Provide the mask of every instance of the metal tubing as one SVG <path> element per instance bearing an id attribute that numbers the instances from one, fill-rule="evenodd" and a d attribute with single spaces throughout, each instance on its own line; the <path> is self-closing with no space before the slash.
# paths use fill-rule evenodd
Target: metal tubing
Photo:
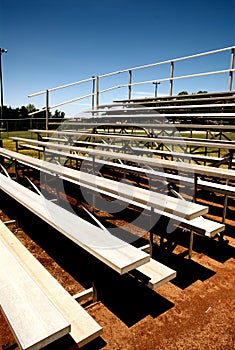
<path id="1" fill-rule="evenodd" d="M 8 51 L 5 49 L 0 48 L 0 85 L 1 101 L 1 106 L 0 123 L 0 147 L 2 147 L 2 137 L 1 133 L 2 129 L 1 131 L 3 124 L 2 126 L 3 120 L 3 88 L 2 71 L 2 61 L 1 59 L 2 53 L 6 53 Z"/>
<path id="2" fill-rule="evenodd" d="M 169 93 L 171 97 L 173 93 L 173 83 L 174 67 L 174 63 L 172 60 L 170 67 L 170 91 Z"/>
<path id="3" fill-rule="evenodd" d="M 96 108 L 99 108 L 99 76 L 96 76 Z"/>
<path id="4" fill-rule="evenodd" d="M 92 111 L 95 107 L 94 99 L 95 93 L 95 81 L 96 83 L 95 78 L 93 75 L 92 80 L 93 78 L 92 83 Z"/>
<path id="5" fill-rule="evenodd" d="M 48 90 L 49 92 L 54 91 L 65 88 L 70 87 L 72 86 L 81 84 L 92 80 L 94 78 L 90 78 L 82 80 L 72 83 L 57 87 L 49 89 Z M 46 93 L 46 90 L 38 92 L 28 95 L 29 98 L 38 96 Z"/>
<path id="6" fill-rule="evenodd" d="M 228 90 L 231 91 L 232 91 L 233 74 L 234 64 L 235 48 L 234 49 L 234 46 L 231 50 L 231 55 L 230 66 L 229 79 Z"/>
<path id="7" fill-rule="evenodd" d="M 191 259 L 192 255 L 193 244 L 194 232 L 192 231 L 190 231 L 190 236 L 189 251 L 188 258 Z"/>
<path id="8" fill-rule="evenodd" d="M 2 53 L 0 51 L 0 80 L 1 96 L 1 110 L 0 125 L 0 141 L 1 139 L 1 131 L 3 119 L 3 91 L 2 76 L 1 58 Z M 2 146 L 1 144 L 0 146 Z"/>
<path id="9" fill-rule="evenodd" d="M 49 113 L 49 92 L 50 91 L 46 90 L 46 130 L 48 130 Z"/>
<path id="10" fill-rule="evenodd" d="M 153 234 L 153 229 L 152 225 L 153 227 L 154 217 L 154 209 L 155 208 L 151 207 L 150 216 L 150 224 L 149 237 L 150 255 L 151 259 L 153 255 L 153 247 L 154 243 Z"/>
<path id="11" fill-rule="evenodd" d="M 129 70 L 129 77 L 128 92 L 128 98 L 130 101 L 131 97 L 131 93 L 132 81 L 132 70 Z"/>
<path id="12" fill-rule="evenodd" d="M 234 46 L 230 47 L 232 46 L 226 48 L 214 50 L 192 55 L 182 57 L 164 61 L 159 62 L 151 64 L 144 65 L 135 67 L 131 67 L 131 68 L 113 72 L 104 74 L 99 76 L 101 78 L 110 76 L 115 75 L 126 72 L 130 70 L 134 71 L 135 70 L 143 69 L 153 67 L 164 64 L 167 64 L 172 62 L 176 62 L 193 58 L 195 58 L 212 54 L 217 53 L 218 53 L 230 50 L 235 47 Z"/>

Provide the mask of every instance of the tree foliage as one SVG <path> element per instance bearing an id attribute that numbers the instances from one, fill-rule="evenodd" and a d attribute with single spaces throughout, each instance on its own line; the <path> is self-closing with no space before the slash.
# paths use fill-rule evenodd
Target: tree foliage
<path id="1" fill-rule="evenodd" d="M 46 120 L 46 112 L 42 111 L 35 114 L 29 115 L 34 112 L 39 111 L 32 103 L 28 105 L 15 108 L 4 106 L 3 107 L 2 120 L 1 127 L 8 131 L 21 131 L 30 129 L 35 128 L 45 128 Z M 57 122 L 62 122 L 63 118 L 65 117 L 65 113 L 57 110 L 53 113 L 49 112 L 49 118 L 57 118 Z"/>
<path id="2" fill-rule="evenodd" d="M 40 111 L 32 104 L 28 104 L 27 106 L 23 106 L 15 108 L 4 106 L 3 107 L 3 119 L 15 119 L 34 118 L 45 118 L 45 111 L 39 112 L 31 116 L 29 114 L 33 112 Z M 61 111 L 57 110 L 56 109 L 54 113 L 49 112 L 49 118 L 57 118 L 62 119 L 65 117 L 65 113 Z"/>
<path id="3" fill-rule="evenodd" d="M 178 93 L 178 96 L 183 95 L 188 95 L 190 94 L 186 91 L 182 91 Z M 191 93 L 194 94 L 208 93 L 208 91 L 204 90 L 203 90 L 199 90 L 199 91 L 195 93 Z"/>
<path id="4" fill-rule="evenodd" d="M 186 91 L 182 91 L 178 93 L 178 96 L 183 95 L 188 95 L 188 92 Z"/>

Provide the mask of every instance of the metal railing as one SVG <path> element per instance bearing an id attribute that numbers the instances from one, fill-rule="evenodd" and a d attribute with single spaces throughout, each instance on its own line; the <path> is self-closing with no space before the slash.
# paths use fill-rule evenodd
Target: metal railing
<path id="1" fill-rule="evenodd" d="M 172 96 L 173 92 L 174 81 L 182 79 L 186 79 L 198 77 L 202 77 L 221 74 L 228 74 L 228 91 L 232 91 L 234 66 L 235 46 L 224 48 L 201 53 L 183 57 L 172 59 L 150 64 L 130 68 L 112 72 L 97 76 L 95 76 L 72 83 L 45 90 L 30 95 L 27 97 L 35 97 L 41 95 L 45 95 L 45 107 L 35 112 L 30 113 L 29 115 L 36 114 L 45 110 L 46 122 L 46 129 L 48 129 L 49 110 L 68 104 L 83 100 L 91 97 L 91 109 L 98 108 L 100 104 L 100 95 L 111 91 L 123 88 L 127 88 L 127 98 L 129 101 L 132 97 L 132 92 L 134 87 L 149 84 L 155 84 L 155 93 L 158 84 L 165 82 L 169 82 L 169 96 Z M 184 75 L 174 76 L 175 64 L 179 62 L 224 52 L 230 51 L 230 64 L 227 69 L 223 69 L 192 74 Z M 73 99 L 67 100 L 49 107 L 49 94 L 55 91 L 68 88 L 74 86 L 80 85 L 91 82 L 91 92 Z M 169 65 L 169 76 L 164 78 L 141 81 L 133 82 L 133 73 L 137 71 L 159 66 L 163 65 Z M 127 73 L 128 75 L 126 83 L 109 87 L 105 89 L 99 89 L 101 79 L 117 75 Z"/>

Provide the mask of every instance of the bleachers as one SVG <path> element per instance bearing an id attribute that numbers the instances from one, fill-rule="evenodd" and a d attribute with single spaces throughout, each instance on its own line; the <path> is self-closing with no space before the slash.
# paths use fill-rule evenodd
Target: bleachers
<path id="1" fill-rule="evenodd" d="M 168 266 L 174 266 L 175 254 L 168 229 L 177 228 L 172 238 L 178 237 L 183 246 L 177 252 L 183 260 L 186 255 L 184 250 L 189 241 L 188 256 L 192 256 L 194 233 L 206 238 L 197 237 L 202 249 L 226 246 L 223 237 L 227 228 L 226 214 L 228 197 L 235 197 L 235 173 L 233 169 L 235 146 L 232 133 L 234 129 L 235 93 L 233 86 L 234 58 L 234 47 L 213 52 L 231 50 L 229 69 L 197 73 L 184 76 L 174 76 L 174 64 L 179 61 L 209 54 L 205 53 L 116 72 L 86 80 L 92 83 L 92 93 L 57 105 L 58 106 L 91 97 L 92 105 L 83 121 L 69 120 L 57 130 L 28 130 L 37 134 L 38 140 L 16 137 L 10 138 L 15 142 L 17 153 L 0 148 L 0 191 L 13 199 L 12 203 L 23 206 L 50 226 L 76 244 L 100 262 L 97 266 L 125 276 L 117 276 L 124 281 L 133 278 L 153 290 L 176 278 L 176 271 Z M 20 347 L 24 349 L 37 349 L 47 345 L 61 337 L 70 335 L 79 348 L 102 334 L 102 327 L 76 302 L 96 292 L 95 286 L 73 296 L 69 295 L 62 287 L 0 221 L 0 262 L 5 268 L 0 273 L 0 306 Z M 219 74 L 228 74 L 229 91 L 173 95 L 173 84 L 179 79 L 208 76 Z M 132 74 L 140 69 L 166 63 L 170 64 L 170 77 L 139 82 L 136 76 L 132 79 Z M 204 193 L 201 189 L 217 195 L 219 206 L 224 208 L 221 222 L 214 221 L 208 215 L 212 206 L 209 200 L 203 206 Z M 100 78 L 128 72 L 128 83 L 100 90 Z M 101 93 L 127 87 L 129 97 L 100 105 Z M 132 89 L 143 84 L 155 84 L 155 97 L 135 98 Z M 169 239 L 167 253 L 161 261 L 167 261 L 166 265 L 153 259 L 154 237 L 160 246 L 154 253 L 166 254 L 160 243 Z M 82 83 L 82 81 L 31 95 L 37 96 L 45 93 L 47 104 L 41 111 L 46 111 L 46 129 L 50 110 L 57 106 L 48 106 L 49 92 Z M 132 221 L 120 211 L 113 213 L 111 209 L 113 203 L 134 216 L 139 214 L 146 222 Z M 86 220 L 61 206 L 66 202 L 76 203 L 73 208 L 84 210 Z M 149 237 L 149 244 L 139 248 L 131 244 L 134 238 L 139 241 L 139 231 L 145 231 L 144 240 Z M 157 96 L 157 84 L 162 84 L 169 83 L 169 96 Z M 22 154 L 21 150 L 38 152 L 38 159 Z M 206 268 L 214 270 L 215 264 L 210 260 L 214 252 L 209 255 Z M 117 231 L 119 220 L 129 225 Z M 108 203 L 105 210 L 99 203 L 100 197 Z M 219 236 L 219 242 L 205 242 L 215 238 Z M 50 200 L 45 197 L 52 193 L 54 197 Z M 195 264 L 200 265 L 201 259 L 197 257 Z M 11 173 L 15 172 L 11 179 L 8 172 L 8 166 Z M 45 184 L 45 196 L 40 192 Z M 61 193 L 60 181 L 64 186 Z M 193 267 L 194 261 L 186 266 Z M 30 190 L 31 185 L 37 193 Z M 81 270 L 87 267 L 77 266 Z M 201 271 L 206 276 L 208 271 Z M 25 185 L 29 179 L 30 186 Z M 165 288 L 162 295 L 168 292 Z M 216 210 L 216 220 L 219 215 Z M 105 224 L 111 225 L 106 229 Z"/>
<path id="2" fill-rule="evenodd" d="M 121 189 L 117 182 L 102 178 L 89 174 L 82 173 L 78 171 L 66 168 L 62 169 L 57 165 L 40 160 L 32 160 L 31 158 L 24 155 L 9 151 L 2 150 L 0 154 L 8 158 L 14 159 L 30 167 L 36 168 L 37 170 L 49 172 L 60 176 L 67 181 L 72 181 L 80 186 L 103 195 L 129 203 L 137 207 L 148 209 L 150 213 L 152 207 L 154 210 L 154 214 L 152 211 L 151 215 L 163 216 L 167 217 L 181 226 L 198 234 L 213 237 L 224 230 L 225 226 L 224 225 L 198 216 L 203 214 L 202 207 L 201 210 L 196 212 L 196 207 L 194 204 L 195 210 L 189 215 L 188 209 L 189 203 L 178 199 L 177 209 L 165 200 L 165 202 L 162 206 L 163 198 L 159 193 L 155 202 L 153 192 L 149 195 L 147 191 L 142 189 L 138 189 L 138 194 L 133 192 L 133 188 L 129 188 L 129 185 L 123 185 Z M 162 177 L 164 178 L 164 174 L 158 173 L 156 171 L 155 176 Z M 138 172 L 138 168 L 132 168 Z M 147 194 L 145 205 L 144 199 Z M 172 198 L 172 203 L 176 203 Z M 146 208 L 146 204 L 151 207 Z M 186 205 L 181 208 L 182 204 Z"/>
<path id="3" fill-rule="evenodd" d="M 180 199 L 167 196 L 163 194 L 140 188 L 136 186 L 131 186 L 124 183 L 120 186 L 119 182 L 107 179 L 90 174 L 71 169 L 66 167 L 62 167 L 57 165 L 36 159 L 32 160 L 32 158 L 14 152 L 1 150 L 0 154 L 21 162 L 32 167 L 36 167 L 42 171 L 48 171 L 69 180 L 76 181 L 80 181 L 82 185 L 95 186 L 100 190 L 108 190 L 113 193 L 129 200 L 133 200 L 160 210 L 170 213 L 174 213 L 181 217 L 184 217 L 189 220 L 206 213 L 208 209 L 207 207 L 188 201 L 184 201 Z"/>
<path id="4" fill-rule="evenodd" d="M 101 104 L 95 109 L 85 111 L 92 115 L 99 116 L 101 122 L 109 122 L 118 118 L 120 120 L 128 119 L 137 122 L 138 119 L 145 119 L 149 121 L 153 118 L 160 123 L 164 123 L 164 121 L 174 122 L 179 121 L 180 123 L 189 122 L 191 123 L 196 122 L 200 124 L 208 124 L 209 121 L 214 120 L 222 120 L 227 124 L 233 124 L 234 101 L 235 101 L 234 91 L 226 91 L 228 92 L 214 93 L 209 92 L 207 93 L 182 95 L 162 96 L 154 97 L 116 100 L 111 104 Z"/>
<path id="5" fill-rule="evenodd" d="M 0 188 L 9 195 L 34 213 L 53 227 L 63 234 L 114 270 L 121 274 L 129 272 L 142 267 L 142 273 L 145 271 L 148 278 L 152 280 L 148 287 L 155 288 L 159 285 L 175 277 L 176 273 L 175 271 L 157 262 L 150 259 L 149 255 L 110 234 L 106 229 L 101 230 L 100 228 L 88 223 L 43 197 L 38 195 L 0 174 L 1 182 Z M 142 266 L 148 264 L 146 268 Z M 31 205 L 34 201 L 34 207 Z"/>
<path id="6" fill-rule="evenodd" d="M 226 153 L 221 157 L 215 158 L 214 163 L 220 161 L 221 164 L 226 163 L 231 166 L 233 159 L 233 155 L 235 151 L 235 143 L 230 141 L 210 140 L 202 140 L 194 138 L 182 139 L 170 137 L 161 137 L 155 138 L 139 137 L 128 135 L 107 135 L 84 133 L 82 134 L 90 138 L 95 138 L 99 137 L 104 140 L 109 139 L 118 142 L 125 142 L 123 150 L 125 152 L 125 148 L 135 154 L 142 153 L 163 154 L 163 150 L 170 158 L 173 154 L 176 158 L 180 158 L 182 152 L 182 159 L 194 159 L 198 161 L 213 163 L 213 159 L 207 155 L 204 156 L 200 154 L 199 155 L 187 151 L 193 149 L 197 150 L 200 148 L 205 149 L 208 154 L 211 149 L 215 153 L 220 154 L 221 149 Z M 28 143 L 47 148 L 66 149 L 72 151 L 84 152 L 84 148 L 81 146 L 80 148 L 75 146 L 61 144 L 56 144 L 56 143 L 39 141 L 16 137 L 11 137 L 16 143 L 17 150 L 19 142 Z M 157 149 L 149 149 L 144 146 L 142 146 L 148 143 L 157 145 Z M 168 149 L 168 146 L 181 148 L 181 152 L 175 152 Z M 96 145 L 95 147 L 108 148 L 110 147 L 102 144 L 100 146 Z M 119 150 L 117 146 L 113 145 L 109 148 L 113 149 Z M 139 147 L 133 146 L 130 144 L 133 142 L 140 145 Z M 86 152 L 91 152 L 87 145 Z M 73 134 L 74 133 L 70 133 L 72 138 Z M 67 131 L 66 134 L 70 134 Z"/>
<path id="7" fill-rule="evenodd" d="M 82 185 L 94 192 L 98 184 L 99 193 L 114 199 L 118 199 L 140 208 L 146 209 L 147 197 L 143 201 L 145 190 L 138 189 L 138 193 L 129 195 L 128 187 L 122 189 L 111 186 L 112 181 L 103 179 L 96 177 L 95 182 L 87 173 L 84 184 L 79 177 L 79 171 L 65 168 L 60 173 L 59 166 L 45 161 L 33 159 L 22 154 L 1 150 L 1 156 L 16 160 L 26 166 L 32 166 L 39 170 L 55 174 L 68 181 Z M 142 258 L 137 262 L 127 262 L 126 257 L 130 257 L 130 249 L 123 251 L 121 255 L 115 250 L 115 254 L 108 255 L 88 249 L 86 244 L 79 242 L 80 245 L 109 266 L 120 273 L 128 273 L 145 284 L 153 290 L 176 277 L 176 271 L 151 258 L 147 262 L 146 258 Z M 189 257 L 191 258 L 193 246 L 193 234 L 195 233 L 212 238 L 224 231 L 225 225 L 206 219 L 200 215 L 206 211 L 190 212 L 190 207 L 196 209 L 196 204 L 179 207 L 171 207 L 170 201 L 167 201 L 167 210 L 161 210 L 162 203 L 158 195 L 155 202 L 152 194 L 149 211 L 153 215 L 168 217 L 176 226 L 185 228 L 191 232 L 189 246 Z M 75 157 L 70 153 L 61 152 L 64 150 L 84 153 L 83 160 L 89 160 L 89 154 L 91 163 L 98 162 L 111 166 L 110 161 L 96 159 L 101 156 L 116 159 L 130 160 L 130 155 L 92 149 L 55 143 L 50 142 L 61 140 L 37 141 L 31 141 L 26 139 L 14 138 L 14 141 L 27 142 L 24 147 L 30 146 L 41 152 L 46 150 L 57 156 Z M 40 196 L 36 195 L 31 198 L 31 194 L 14 182 L 2 175 L 0 188 L 29 209 L 29 204 L 33 202 L 37 209 L 32 210 L 45 221 L 49 222 L 41 207 Z M 227 169 L 221 169 L 198 165 L 183 164 L 182 170 L 191 173 L 235 180 L 234 171 Z M 77 330 L 69 333 L 77 343 L 85 344 L 101 334 L 101 328 L 96 323 L 88 327 L 89 336 L 81 335 Z M 71 239 L 72 226 L 66 223 L 66 229 L 60 218 L 66 218 L 70 222 L 70 213 L 63 214 L 57 205 L 56 212 L 56 223 L 49 223 Z M 227 185 L 214 185 L 206 180 L 197 179 L 197 186 L 222 193 L 229 194 L 234 193 L 234 187 Z M 154 157 L 131 156 L 131 160 L 137 163 L 151 165 L 154 169 L 158 166 L 158 162 Z M 4 313 L 14 332 L 18 326 L 20 332 L 24 333 L 24 327 L 16 325 L 11 317 L 9 299 L 10 293 L 5 300 L 6 309 Z M 162 176 L 157 170 L 139 169 L 145 172 L 149 172 L 158 177 L 166 177 L 169 181 L 177 182 L 186 180 L 178 176 L 171 174 L 165 176 L 165 172 Z M 181 168 L 182 164 L 166 160 L 159 160 L 159 167 L 175 169 Z M 138 172 L 136 167 L 113 163 L 113 167 L 132 170 Z M 44 335 L 42 337 L 46 343 L 54 340 L 57 338 Z M 223 147 L 233 148 L 233 143 L 223 142 Z M 208 144 L 221 145 L 222 142 L 212 142 L 208 140 Z M 153 244 L 152 236 L 150 236 L 150 252 Z M 193 180 L 188 177 L 188 184 L 194 184 Z M 53 203 L 47 202 L 46 207 L 50 207 Z M 73 236 L 72 240 L 77 242 L 77 237 Z M 194 140 L 184 140 L 193 144 Z M 64 333 L 58 333 L 57 337 L 64 335 Z M 125 266 L 119 264 L 125 260 Z M 49 327 L 46 327 L 46 335 L 49 331 Z M 33 288 L 29 288 L 30 296 Z M 21 196 L 25 192 L 25 199 Z M 139 253 L 146 254 L 139 249 Z M 80 314 L 79 322 L 83 318 Z M 138 255 L 135 248 L 135 257 Z M 47 313 L 42 315 L 47 318 Z M 116 145 L 112 149 L 117 150 Z M 43 312 L 44 308 L 38 311 Z M 172 156 L 176 156 L 172 151 Z M 184 157 L 187 158 L 187 152 Z"/>
<path id="8" fill-rule="evenodd" d="M 95 257 L 116 271 L 121 274 L 125 273 L 149 261 L 150 259 L 149 255 L 143 252 L 139 251 L 134 247 L 110 234 L 108 230 L 100 228 L 95 225 L 88 222 L 74 214 L 53 203 L 42 196 L 39 195 L 1 174 L 0 175 L 0 189 L 43 220 Z"/>
<path id="9" fill-rule="evenodd" d="M 145 168 L 123 164 L 118 163 L 104 160 L 94 159 L 90 157 L 80 155 L 75 152 L 71 153 L 50 149 L 46 149 L 46 152 L 43 147 L 27 144 L 23 144 L 20 146 L 24 149 L 34 150 L 39 152 L 43 154 L 44 159 L 50 158 L 56 159 L 59 161 L 63 159 L 63 162 L 67 163 L 70 160 L 75 160 L 84 164 L 89 164 L 94 168 L 94 172 L 101 167 L 101 168 L 105 167 L 108 169 L 113 169 L 115 175 L 119 170 L 124 174 L 136 174 L 144 176 L 147 176 L 147 178 L 157 178 L 166 180 L 170 183 L 175 183 L 187 185 L 193 185 L 194 181 L 192 177 L 180 176 L 165 172 L 165 173 L 160 172 L 149 168 Z M 197 178 L 196 184 L 197 188 L 213 192 L 234 196 L 235 191 L 235 187 L 230 185 L 207 181 Z M 193 159 L 203 160 L 204 162 L 205 158 L 209 161 L 213 161 L 212 166 L 218 161 L 222 164 L 222 158 L 210 157 L 202 157 L 202 159 L 200 155 Z M 170 158 L 176 157 L 174 152 L 163 152 Z M 184 154 L 178 154 L 178 158 L 184 157 Z M 185 153 L 185 158 L 190 158 L 190 156 Z"/>
<path id="10" fill-rule="evenodd" d="M 102 328 L 73 298 L 41 264 L 0 220 L 0 236 L 1 252 L 0 257 L 3 268 L 1 268 L 0 300 L 1 308 L 19 344 L 22 349 L 39 349 L 43 347 L 67 333 L 69 333 L 71 338 L 79 347 L 88 343 L 102 334 Z M 6 258 L 6 262 L 2 260 Z"/>
<path id="11" fill-rule="evenodd" d="M 189 94 L 175 95 L 169 96 L 171 95 L 153 97 L 137 98 L 130 99 L 114 100 L 114 103 L 133 103 L 140 102 L 138 103 L 147 102 L 155 102 L 159 101 L 169 103 L 173 102 L 175 103 L 179 103 L 179 104 L 186 101 L 189 102 L 192 100 L 201 103 L 202 101 L 207 103 L 207 102 L 212 100 L 216 102 L 229 99 L 234 100 L 235 91 L 222 91 L 220 92 L 204 92 L 206 93 Z"/>
<path id="12" fill-rule="evenodd" d="M 136 155 L 112 152 L 79 147 L 60 144 L 60 145 L 53 143 L 27 139 L 24 138 L 12 137 L 12 139 L 18 142 L 28 143 L 41 146 L 47 149 L 52 149 L 72 151 L 79 152 L 84 154 L 88 154 L 94 157 L 105 157 L 111 159 L 119 159 L 134 162 L 138 164 L 143 164 L 153 167 L 151 168 L 160 167 L 168 168 L 176 170 L 180 169 L 182 172 L 195 173 L 200 175 L 204 175 L 221 178 L 233 180 L 235 179 L 234 173 L 231 169 L 216 168 L 193 164 L 182 163 L 176 162 L 150 157 L 143 157 Z M 232 153 L 235 151 L 235 143 L 217 142 L 212 143 L 210 142 L 204 142 L 203 145 L 205 147 L 210 147 L 230 149 Z M 196 141 L 183 141 L 182 139 L 181 144 L 196 146 L 199 146 L 200 143 Z M 178 144 L 178 140 L 174 141 L 174 139 L 167 139 L 168 144 Z M 126 139 L 132 138 L 131 136 L 122 136 Z M 112 135 L 116 138 L 123 137 L 119 135 L 116 136 Z"/>

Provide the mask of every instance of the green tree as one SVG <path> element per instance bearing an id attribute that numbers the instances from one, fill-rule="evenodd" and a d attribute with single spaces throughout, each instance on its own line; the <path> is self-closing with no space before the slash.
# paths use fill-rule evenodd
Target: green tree
<path id="1" fill-rule="evenodd" d="M 178 96 L 183 95 L 188 95 L 188 92 L 186 91 L 182 91 L 178 93 Z"/>
<path id="2" fill-rule="evenodd" d="M 37 111 L 36 107 L 32 104 L 28 104 L 26 107 L 26 108 L 29 114 L 30 113 Z"/>
<path id="3" fill-rule="evenodd" d="M 26 107 L 24 106 L 22 106 L 19 110 L 19 115 L 18 113 L 19 117 L 20 118 L 28 118 L 28 111 Z"/>
<path id="4" fill-rule="evenodd" d="M 52 118 L 62 118 L 62 120 L 65 116 L 65 113 L 61 111 L 57 110 L 55 110 L 54 114 L 51 115 Z"/>

